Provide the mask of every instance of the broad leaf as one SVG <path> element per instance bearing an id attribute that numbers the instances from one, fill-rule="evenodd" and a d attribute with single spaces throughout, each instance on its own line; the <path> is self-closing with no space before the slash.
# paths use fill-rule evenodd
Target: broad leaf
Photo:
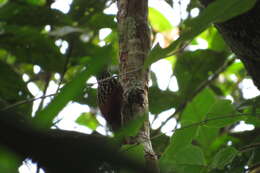
<path id="1" fill-rule="evenodd" d="M 191 141 L 195 138 L 200 127 L 197 123 L 202 121 L 206 115 L 206 114 L 215 101 L 215 95 L 208 89 L 204 89 L 200 94 L 196 96 L 190 104 L 188 104 L 184 111 L 182 115 L 181 123 L 182 127 L 173 134 L 170 145 L 168 146 L 160 159 L 160 163 L 163 168 L 172 169 L 171 165 L 174 167 L 178 167 L 178 158 L 174 155 L 179 151 L 184 150 L 184 148 L 191 144 Z"/>
<path id="2" fill-rule="evenodd" d="M 147 67 L 154 62 L 158 60 L 163 58 L 168 57 L 175 53 L 181 45 L 182 44 L 187 42 L 193 39 L 199 34 L 213 23 L 216 22 L 223 22 L 247 11 L 254 6 L 256 0 L 219 0 L 212 2 L 207 8 L 202 11 L 198 17 L 193 19 L 186 24 L 186 28 L 187 28 L 180 37 L 166 48 L 164 49 L 159 46 L 159 44 L 156 45 L 151 52 L 148 59 L 145 63 L 145 67 Z"/>
<path id="3" fill-rule="evenodd" d="M 196 137 L 196 141 L 200 144 L 203 149 L 204 149 L 205 153 L 209 154 L 212 151 L 209 149 L 211 146 L 211 145 L 218 136 L 219 134 L 219 128 L 212 128 L 211 126 L 211 128 L 204 125 L 200 127 L 198 132 L 198 136 Z"/>
<path id="4" fill-rule="evenodd" d="M 0 149 L 0 168 L 1 172 L 11 173 L 12 171 L 13 173 L 17 172 L 18 169 L 21 164 L 22 160 L 22 158 L 19 158 L 16 154 L 12 152 L 7 148 L 1 146 Z"/>
<path id="5" fill-rule="evenodd" d="M 215 127 L 219 128 L 224 127 L 231 124 L 245 119 L 245 117 L 241 115 L 236 111 L 231 103 L 231 101 L 227 100 L 218 100 L 212 107 L 209 111 L 206 118 L 205 119 L 206 123 L 205 126 L 210 127 Z"/>
<path id="6" fill-rule="evenodd" d="M 207 114 L 211 108 L 215 103 L 217 99 L 215 95 L 210 89 L 206 88 L 195 97 L 190 104 L 188 104 L 184 111 L 182 115 L 181 124 L 182 124 L 182 128 L 191 124 L 191 123 L 195 123 L 203 121 Z"/>
<path id="7" fill-rule="evenodd" d="M 115 132 L 116 142 L 117 142 L 121 143 L 125 138 L 130 137 L 135 137 L 138 133 L 140 129 L 143 125 L 145 120 L 147 119 L 147 115 L 143 115 L 141 116 L 137 116 L 135 117 L 137 118 L 133 119 L 123 126 L 119 130 Z"/>
<path id="8" fill-rule="evenodd" d="M 210 166 L 213 169 L 222 169 L 227 165 L 233 161 L 233 159 L 240 153 L 233 147 L 227 147 L 223 149 L 218 152 L 215 156 Z"/>
<path id="9" fill-rule="evenodd" d="M 93 130 L 97 130 L 95 129 L 98 127 L 99 123 L 97 120 L 95 115 L 89 112 L 87 113 L 83 113 L 76 119 L 76 123 L 79 123 L 77 124 L 82 125 L 87 127 Z"/>
<path id="10" fill-rule="evenodd" d="M 121 153 L 134 160 L 144 164 L 145 160 L 144 159 L 145 154 L 144 152 L 144 148 L 143 146 L 139 144 L 140 145 L 123 145 L 120 149 Z"/>
<path id="11" fill-rule="evenodd" d="M 20 27 L 12 25 L 13 26 L 6 26 L 0 27 L 3 30 L 2 37 L 0 40 L 0 47 L 5 49 L 17 58 L 17 62 L 24 62 L 38 65 L 44 69 L 51 71 L 59 72 L 63 70 L 64 62 L 65 58 L 60 52 L 58 47 L 54 43 L 54 41 L 50 39 L 45 35 L 41 33 L 37 29 L 30 27 Z"/>
<path id="12" fill-rule="evenodd" d="M 157 10 L 153 8 L 149 8 L 149 20 L 151 24 L 155 31 L 160 32 L 166 31 L 172 29 L 173 27 L 166 17 Z"/>
<path id="13" fill-rule="evenodd" d="M 26 0 L 27 3 L 38 6 L 42 6 L 45 5 L 46 1 L 47 0 Z"/>
<path id="14" fill-rule="evenodd" d="M 11 105 L 17 103 L 17 102 L 26 100 L 32 98 L 32 96 L 28 89 L 27 89 L 26 85 L 22 79 L 22 78 L 17 72 L 13 70 L 11 66 L 1 61 L 0 62 L 0 102 L 4 101 L 5 105 L 0 105 L 5 107 L 2 107 L 0 109 L 6 109 Z M 17 108 L 19 112 L 23 112 L 29 116 L 30 116 L 31 112 L 31 108 L 32 104 L 31 103 L 27 103 L 22 105 Z"/>
<path id="15" fill-rule="evenodd" d="M 1 4 L 0 7 L 0 20 L 4 21 L 9 25 L 28 26 L 32 26 L 38 28 L 36 29 L 41 29 L 47 25 L 58 26 L 68 25 L 72 25 L 72 21 L 69 17 L 58 10 L 49 8 L 45 6 L 39 6 L 29 5 L 25 3 L 21 3 L 12 1 L 7 2 L 1 9 Z M 51 16 L 55 16 L 56 17 L 51 17 Z M 31 1 L 35 1 L 37 0 L 33 0 Z"/>
<path id="16" fill-rule="evenodd" d="M 187 146 L 183 148 L 174 154 L 174 157 L 176 157 L 176 160 L 177 164 L 181 164 L 198 165 L 205 166 L 206 164 L 206 159 L 205 161 L 204 155 L 202 151 L 198 146 L 188 145 Z"/>
<path id="17" fill-rule="evenodd" d="M 54 119 L 67 103 L 78 96 L 80 94 L 81 94 L 86 85 L 86 81 L 90 76 L 95 74 L 102 67 L 109 62 L 109 58 L 100 58 L 92 57 L 87 67 L 75 76 L 73 80 L 63 87 L 60 92 L 46 108 L 36 114 L 36 120 L 41 126 L 46 127 L 50 127 L 52 124 L 53 119 Z M 109 53 L 111 48 L 109 46 L 103 48 L 103 51 Z"/>
<path id="18" fill-rule="evenodd" d="M 158 114 L 165 110 L 167 110 L 173 107 L 177 107 L 179 104 L 181 100 L 179 96 L 175 93 L 171 91 L 168 90 L 164 91 L 160 90 L 158 87 L 154 86 L 149 88 L 149 105 L 150 109 L 149 111 L 153 114 Z"/>
<path id="19" fill-rule="evenodd" d="M 224 64 L 226 58 L 224 54 L 209 50 L 196 50 L 198 51 L 190 52 L 184 52 L 182 55 L 178 57 L 174 72 L 176 76 L 180 90 L 179 91 L 184 99 L 186 98 L 187 99 L 190 95 L 194 94 L 194 92 L 202 83 L 203 82 L 207 81 L 210 75 L 211 74 L 212 74 L 220 67 Z"/>

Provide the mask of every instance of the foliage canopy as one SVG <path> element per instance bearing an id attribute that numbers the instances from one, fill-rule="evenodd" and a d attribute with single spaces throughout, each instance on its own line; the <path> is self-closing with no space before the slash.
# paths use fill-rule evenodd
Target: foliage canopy
<path id="1" fill-rule="evenodd" d="M 177 79 L 178 91 L 173 91 L 168 85 L 166 89 L 161 89 L 159 84 L 161 79 L 157 78 L 158 71 L 151 71 L 151 85 L 149 91 L 149 99 L 151 122 L 151 126 L 155 127 L 155 122 L 160 122 L 160 126 L 152 130 L 151 137 L 154 148 L 160 157 L 159 162 L 163 172 L 190 173 L 208 173 L 223 172 L 227 173 L 242 172 L 260 162 L 258 145 L 254 146 L 260 139 L 256 132 L 260 125 L 258 106 L 259 98 L 245 98 L 245 93 L 241 84 L 249 79 L 243 65 L 230 50 L 213 24 L 215 22 L 222 22 L 239 15 L 251 9 L 255 5 L 256 0 L 217 0 L 204 9 L 197 0 L 191 0 L 186 6 L 185 11 L 186 17 L 180 18 L 179 26 L 173 26 L 169 18 L 166 18 L 160 10 L 150 7 L 149 12 L 149 22 L 152 32 L 153 47 L 146 65 L 148 66 L 159 61 L 165 61 L 170 64 L 173 72 L 171 80 Z M 102 124 L 96 117 L 98 110 L 96 102 L 96 87 L 87 81 L 97 73 L 105 65 L 109 64 L 112 73 L 116 74 L 118 65 L 117 54 L 119 48 L 115 15 L 104 13 L 104 9 L 108 8 L 112 2 L 104 0 L 73 0 L 67 14 L 51 7 L 53 3 L 51 0 L 20 0 L 12 1 L 5 0 L 0 2 L 0 110 L 11 110 L 31 119 L 37 127 L 48 128 L 54 125 L 59 112 L 70 102 L 74 102 L 88 106 L 90 110 L 79 116 L 75 122 L 95 131 Z M 11 152 L 7 152 L 6 148 L 0 147 L 0 172 L 15 172 L 22 162 Z M 53 82 L 60 89 L 54 90 L 51 102 L 46 106 L 46 98 L 42 97 L 38 108 L 33 110 L 33 104 L 32 99 L 36 96 L 28 86 L 35 85 L 43 96 L 50 94 L 47 90 Z M 139 146 L 123 146 L 122 150 L 129 147 L 129 155 L 141 161 L 143 153 Z M 234 129 L 241 121 L 253 125 L 255 129 L 250 131 L 234 132 Z M 130 133 L 136 130 L 135 125 L 126 127 L 122 133 Z M 165 0 L 170 8 L 185 4 Z M 175 111 L 172 115 L 162 117 L 162 113 L 174 107 Z M 162 132 L 167 125 L 169 132 L 174 133 L 171 137 Z M 104 38 L 99 37 L 104 29 L 110 31 Z M 195 17 L 191 15 L 193 10 L 199 10 L 199 16 Z M 201 49 L 201 41 L 207 46 Z M 159 44 L 157 40 L 160 36 L 162 39 Z M 40 71 L 35 71 L 36 67 L 40 67 Z M 168 124 L 174 120 L 176 123 Z"/>

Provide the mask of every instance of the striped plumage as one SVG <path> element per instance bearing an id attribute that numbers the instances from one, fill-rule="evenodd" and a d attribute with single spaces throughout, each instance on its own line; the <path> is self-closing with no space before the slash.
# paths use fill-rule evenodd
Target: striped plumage
<path id="1" fill-rule="evenodd" d="M 100 109 L 101 113 L 106 120 L 109 125 L 112 129 L 114 131 L 120 128 L 121 124 L 121 115 L 122 95 L 122 88 L 118 80 L 113 77 L 111 77 L 110 73 L 106 71 L 104 71 L 97 76 L 98 81 L 97 98 L 98 105 Z"/>

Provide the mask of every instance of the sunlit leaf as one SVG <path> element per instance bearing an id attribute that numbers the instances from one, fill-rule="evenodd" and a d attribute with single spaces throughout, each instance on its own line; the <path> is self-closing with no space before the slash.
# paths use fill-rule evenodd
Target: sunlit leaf
<path id="1" fill-rule="evenodd" d="M 151 24 L 155 31 L 160 32 L 166 31 L 172 29 L 173 27 L 166 17 L 157 10 L 155 8 L 151 8 L 150 6 L 149 11 L 149 20 Z"/>
<path id="2" fill-rule="evenodd" d="M 210 27 L 196 37 L 197 38 L 201 38 L 207 41 L 208 45 L 208 49 L 209 49 L 220 52 L 229 51 L 229 50 L 225 42 L 220 34 L 214 26 L 212 26 Z"/>
<path id="3" fill-rule="evenodd" d="M 26 2 L 33 5 L 42 6 L 46 3 L 46 0 L 26 0 Z"/>
<path id="4" fill-rule="evenodd" d="M 4 6 L 8 1 L 9 0 L 0 0 L 0 8 Z"/>
<path id="5" fill-rule="evenodd" d="M 85 126 L 87 127 L 93 130 L 94 130 L 98 127 L 99 123 L 97 120 L 95 115 L 91 113 L 87 112 L 89 113 L 83 113 L 76 119 L 76 123 L 79 123 L 77 124 Z"/>
<path id="6" fill-rule="evenodd" d="M 180 47 L 183 43 L 187 43 L 189 41 L 193 39 L 199 34 L 213 23 L 216 22 L 222 22 L 247 11 L 254 6 L 256 0 L 228 0 L 230 1 L 222 0 L 218 0 L 213 2 L 212 2 L 208 7 L 201 12 L 199 16 L 195 18 L 188 22 L 186 27 L 187 29 L 183 31 L 182 35 L 177 40 L 172 43 L 166 48 L 161 48 L 158 43 L 153 49 L 150 54 L 148 59 L 145 63 L 146 67 L 158 60 L 169 56 L 175 53 Z"/>

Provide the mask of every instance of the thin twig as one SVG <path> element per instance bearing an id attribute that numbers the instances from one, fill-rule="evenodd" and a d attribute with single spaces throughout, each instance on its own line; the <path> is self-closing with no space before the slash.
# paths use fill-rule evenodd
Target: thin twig
<path id="1" fill-rule="evenodd" d="M 40 97 L 28 99 L 19 101 L 13 104 L 7 106 L 0 110 L 3 111 L 8 110 L 10 109 L 24 104 L 33 102 L 39 99 L 43 99 L 44 98 L 54 96 L 58 94 L 56 93 L 52 94 L 46 95 L 44 97 L 44 95 Z"/>
<path id="2" fill-rule="evenodd" d="M 60 89 L 60 87 L 63 81 L 68 68 L 68 64 L 69 64 L 72 52 L 73 45 L 73 41 L 72 40 L 67 51 L 66 56 L 65 62 L 63 67 L 63 71 L 62 71 L 60 80 L 57 88 L 56 93 L 58 93 Z"/>
<path id="3" fill-rule="evenodd" d="M 231 118 L 244 116 L 248 116 L 253 115 L 249 113 L 237 114 L 229 114 L 221 116 L 216 115 L 218 114 L 214 114 L 210 113 L 206 115 L 212 115 L 217 116 L 219 117 L 217 117 L 206 119 L 202 121 L 194 123 L 184 126 L 183 127 L 174 129 L 171 131 L 169 132 L 174 132 L 182 130 L 189 128 L 198 126 L 207 124 L 209 122 L 223 119 L 227 118 Z M 248 150 L 253 148 L 260 147 L 260 143 L 256 143 L 254 144 L 248 145 L 240 149 L 241 152 L 244 152 Z M 154 136 L 150 139 L 153 140 L 165 134 L 162 133 Z M 137 143 L 125 150 L 123 151 L 126 151 L 139 145 Z"/>
<path id="4" fill-rule="evenodd" d="M 1 110 L 1 111 L 8 110 L 10 109 L 24 104 L 33 102 L 37 100 L 42 99 L 53 96 L 57 95 L 59 93 L 55 92 L 57 93 L 46 95 L 45 95 L 35 98 L 28 99 L 19 101 L 13 104 L 7 106 L 2 109 Z M 118 75 L 114 76 L 101 80 L 100 79 L 97 83 L 87 84 L 87 87 L 90 87 L 100 82 L 104 82 L 116 77 L 122 76 L 126 74 L 135 72 L 140 70 L 143 68 L 138 68 L 136 69 L 131 71 Z"/>
<path id="5" fill-rule="evenodd" d="M 43 92 L 43 95 L 41 96 L 46 96 L 47 91 L 50 81 L 51 77 L 51 73 L 48 73 L 46 74 L 47 76 L 45 80 L 45 84 Z M 40 111 L 41 109 L 42 111 L 44 101 L 46 97 L 43 97 L 41 100 L 41 101 L 38 108 L 36 112 Z"/>
<path id="6" fill-rule="evenodd" d="M 258 148 L 260 147 L 260 142 L 251 144 L 245 146 L 240 149 L 240 152 L 246 152 L 253 149 Z"/>
<path id="7" fill-rule="evenodd" d="M 138 67 L 140 68 L 137 68 L 133 70 L 120 74 L 105 78 L 106 79 L 99 80 L 95 83 L 86 84 L 88 85 L 88 87 L 94 86 L 93 85 L 107 81 L 113 78 L 117 78 L 123 76 L 127 74 L 136 72 L 143 69 L 143 67 Z"/>
<path id="8" fill-rule="evenodd" d="M 169 132 L 174 132 L 182 130 L 193 127 L 199 126 L 205 124 L 206 124 L 211 121 L 222 120 L 220 119 L 231 118 L 245 116 L 249 116 L 253 114 L 247 113 L 242 113 L 240 114 L 229 114 L 221 116 L 216 117 L 203 120 L 199 122 L 194 123 L 184 126 L 183 127 L 174 129 L 171 131 Z M 152 139 L 154 139 L 163 135 L 162 133 L 157 135 L 156 135 L 151 138 Z M 209 115 L 213 115 L 217 116 L 218 115 L 212 114 L 206 114 Z"/>

